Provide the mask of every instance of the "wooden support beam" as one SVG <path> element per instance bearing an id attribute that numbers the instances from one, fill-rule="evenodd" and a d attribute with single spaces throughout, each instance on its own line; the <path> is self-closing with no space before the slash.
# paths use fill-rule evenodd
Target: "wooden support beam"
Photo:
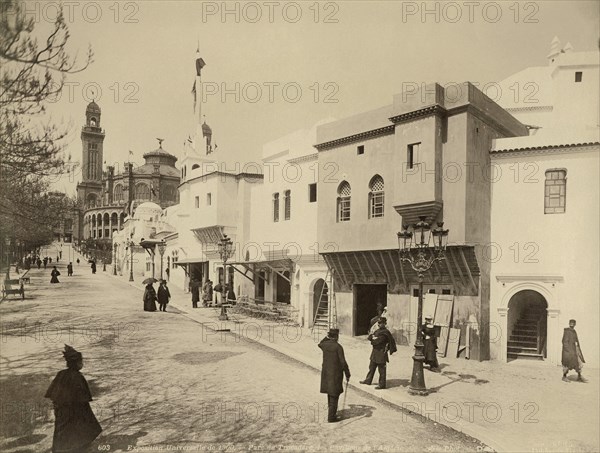
<path id="1" fill-rule="evenodd" d="M 348 253 L 343 253 L 344 258 L 345 257 L 349 267 L 349 269 L 353 275 L 354 277 L 354 281 L 355 283 L 359 281 L 359 280 L 355 271 L 348 257 Z M 341 263 L 341 258 L 340 261 Z"/>
<path id="2" fill-rule="evenodd" d="M 362 268 L 361 262 L 359 259 L 359 253 L 361 254 L 360 255 L 363 259 L 365 265 L 368 270 L 368 274 L 372 276 L 371 280 L 376 280 L 376 278 L 375 274 L 373 270 L 368 262 L 368 257 L 365 257 L 365 254 L 362 252 L 354 252 L 353 255 L 358 265 L 359 270 L 364 277 L 365 273 Z M 366 280 L 369 281 L 369 279 L 367 276 Z"/>
<path id="3" fill-rule="evenodd" d="M 266 263 L 262 263 L 267 267 L 273 272 L 277 274 L 289 283 L 291 284 L 291 280 L 284 275 L 284 274 L 273 267 Z M 291 274 L 291 269 L 290 271 L 290 276 Z"/>
<path id="4" fill-rule="evenodd" d="M 394 254 L 390 249 L 388 252 L 392 266 L 394 270 L 394 275 L 395 275 L 398 282 L 399 284 L 401 279 L 397 277 L 401 277 L 402 281 L 402 285 L 405 290 L 408 290 L 407 286 L 403 272 L 402 271 L 399 275 L 396 265 L 396 259 L 398 259 L 397 253 L 395 257 Z M 400 263 L 400 268 L 402 268 L 401 264 Z"/>
<path id="5" fill-rule="evenodd" d="M 461 286 L 463 289 L 466 285 L 466 280 L 462 272 L 462 270 L 458 263 L 455 256 L 454 255 L 453 249 L 449 249 L 449 253 L 446 254 L 447 258 L 449 255 L 451 259 L 453 264 L 455 265 L 458 272 L 460 276 L 460 280 Z"/>
<path id="6" fill-rule="evenodd" d="M 245 273 L 241 272 L 240 270 L 235 267 L 235 265 L 230 265 L 228 266 L 234 269 L 234 271 L 235 271 L 239 273 L 243 276 L 249 280 L 254 283 L 254 279 L 250 277 Z"/>
<path id="7" fill-rule="evenodd" d="M 332 267 L 336 272 L 335 273 L 340 280 L 341 280 L 345 287 L 350 288 L 351 286 L 347 280 L 346 275 L 343 271 L 339 254 L 332 254 L 328 256 L 331 261 Z M 332 279 L 336 277 L 332 274 Z"/>
<path id="8" fill-rule="evenodd" d="M 465 256 L 464 254 L 463 247 L 459 248 L 459 253 L 471 283 L 474 291 L 475 292 L 477 293 L 478 291 L 477 285 L 474 279 L 471 271 Z"/>
<path id="9" fill-rule="evenodd" d="M 385 276 L 389 285 L 391 283 L 389 273 L 388 275 L 387 268 L 384 270 L 385 266 L 385 262 L 384 264 L 384 268 L 383 269 L 379 263 L 378 256 L 372 251 L 370 251 L 372 258 L 380 272 L 382 276 Z M 381 257 L 383 261 L 383 254 L 381 254 Z"/>

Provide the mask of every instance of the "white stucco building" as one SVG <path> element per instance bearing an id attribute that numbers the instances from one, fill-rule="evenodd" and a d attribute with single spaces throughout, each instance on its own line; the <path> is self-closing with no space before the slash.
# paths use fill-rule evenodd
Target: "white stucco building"
<path id="1" fill-rule="evenodd" d="M 530 136 L 496 139 L 490 154 L 495 176 L 492 186 L 491 309 L 490 320 L 496 335 L 491 334 L 491 358 L 503 361 L 525 358 L 544 360 L 551 364 L 561 365 L 562 332 L 572 318 L 577 320 L 577 328 L 587 366 L 597 367 L 600 340 L 598 331 L 599 307 L 599 204 L 600 151 L 599 120 L 599 52 L 574 52 L 569 43 L 563 48 L 556 37 L 552 43 L 547 66 L 529 68 L 506 79 L 502 84 L 505 88 L 528 84 L 538 93 L 516 102 L 514 97 L 507 97 L 505 107 L 518 119 L 530 127 Z"/>

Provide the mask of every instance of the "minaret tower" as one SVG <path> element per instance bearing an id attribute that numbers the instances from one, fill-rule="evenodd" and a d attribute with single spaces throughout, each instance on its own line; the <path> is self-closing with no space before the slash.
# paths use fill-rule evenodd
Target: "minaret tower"
<path id="1" fill-rule="evenodd" d="M 105 133 L 100 126 L 101 108 L 93 101 L 86 107 L 86 122 L 81 131 L 82 149 L 82 176 L 83 182 L 102 182 L 103 149 L 103 142 L 105 137 Z"/>

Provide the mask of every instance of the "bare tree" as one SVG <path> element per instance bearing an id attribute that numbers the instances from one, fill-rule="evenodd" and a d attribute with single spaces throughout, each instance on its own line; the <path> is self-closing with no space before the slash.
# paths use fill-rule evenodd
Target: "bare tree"
<path id="1" fill-rule="evenodd" d="M 26 17 L 23 0 L 1 0 L 0 5 L 0 208 L 0 239 L 3 244 L 6 237 L 14 238 L 22 222 L 26 222 L 31 240 L 38 241 L 34 235 L 46 236 L 48 229 L 41 226 L 62 214 L 58 211 L 62 207 L 43 198 L 48 189 L 48 177 L 65 172 L 65 161 L 62 154 L 68 129 L 56 126 L 50 119 L 43 119 L 47 102 L 60 94 L 64 86 L 66 76 L 86 69 L 92 61 L 93 54 L 90 47 L 82 63 L 67 53 L 66 47 L 70 36 L 61 10 L 44 39 L 38 39 L 34 34 L 35 19 Z M 40 229 L 36 234 L 36 224 Z"/>

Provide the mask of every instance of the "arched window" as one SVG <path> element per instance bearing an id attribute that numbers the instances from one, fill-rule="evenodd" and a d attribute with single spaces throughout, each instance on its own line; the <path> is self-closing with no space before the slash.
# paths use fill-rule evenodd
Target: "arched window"
<path id="1" fill-rule="evenodd" d="M 379 175 L 375 175 L 370 181 L 369 186 L 370 191 L 368 197 L 369 214 L 369 218 L 379 218 L 384 216 L 384 182 L 383 178 Z"/>
<path id="2" fill-rule="evenodd" d="M 150 191 L 149 186 L 143 183 L 139 183 L 135 185 L 135 198 L 138 200 L 150 200 Z"/>
<path id="3" fill-rule="evenodd" d="M 121 184 L 117 184 L 114 188 L 113 197 L 113 201 L 116 203 L 122 203 L 124 199 L 123 187 Z"/>
<path id="4" fill-rule="evenodd" d="M 192 164 L 192 170 L 193 170 L 200 167 L 198 164 L 194 164 L 193 166 Z"/>
<path id="5" fill-rule="evenodd" d="M 291 191 L 287 189 L 284 193 L 284 220 L 290 220 L 291 216 Z"/>
<path id="6" fill-rule="evenodd" d="M 349 182 L 343 181 L 338 187 L 337 210 L 337 222 L 350 221 L 351 203 L 351 188 Z"/>

